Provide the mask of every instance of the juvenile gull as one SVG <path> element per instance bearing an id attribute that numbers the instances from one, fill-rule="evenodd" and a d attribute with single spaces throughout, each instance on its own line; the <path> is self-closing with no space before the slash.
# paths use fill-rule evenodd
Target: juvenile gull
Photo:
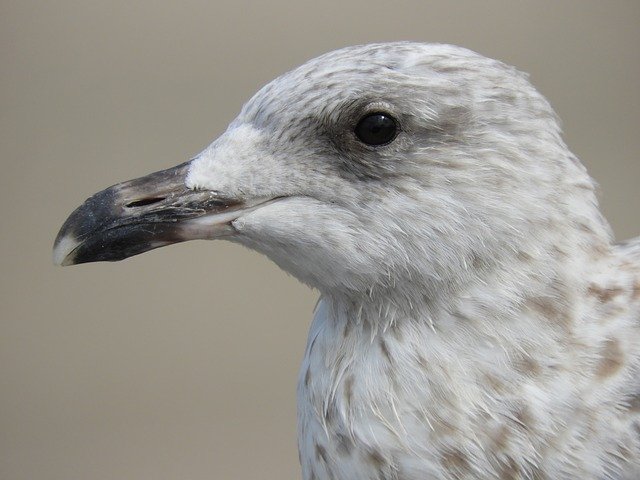
<path id="1" fill-rule="evenodd" d="M 266 85 L 245 106 L 226 132 L 190 162 L 106 189 L 87 200 L 64 224 L 54 246 L 54 262 L 64 265 L 125 258 L 154 248 L 189 239 L 225 238 L 257 250 L 322 294 L 310 331 L 298 386 L 299 453 L 305 480 L 342 479 L 640 479 L 640 239 L 614 245 L 610 228 L 599 212 L 592 179 L 564 143 L 555 113 L 522 73 L 502 63 L 455 46 L 406 43 L 390 43 L 345 48 L 316 58 Z"/>

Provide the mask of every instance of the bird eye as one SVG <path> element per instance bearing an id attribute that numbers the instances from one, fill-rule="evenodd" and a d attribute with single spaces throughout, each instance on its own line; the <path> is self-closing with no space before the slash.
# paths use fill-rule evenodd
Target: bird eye
<path id="1" fill-rule="evenodd" d="M 354 131 L 359 140 L 368 145 L 376 146 L 390 143 L 396 137 L 398 128 L 396 120 L 388 114 L 381 112 L 377 112 L 364 116 L 357 124 Z"/>

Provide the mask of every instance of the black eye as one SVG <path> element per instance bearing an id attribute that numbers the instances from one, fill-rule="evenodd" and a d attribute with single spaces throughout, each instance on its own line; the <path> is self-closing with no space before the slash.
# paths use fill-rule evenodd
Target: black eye
<path id="1" fill-rule="evenodd" d="M 389 143 L 396 137 L 398 128 L 395 119 L 388 114 L 381 112 L 377 112 L 368 115 L 360 119 L 354 130 L 357 137 L 364 143 L 368 145 L 381 145 Z"/>

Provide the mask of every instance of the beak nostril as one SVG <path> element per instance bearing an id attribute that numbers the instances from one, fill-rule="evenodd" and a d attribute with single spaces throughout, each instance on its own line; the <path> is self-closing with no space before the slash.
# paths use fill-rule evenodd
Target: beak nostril
<path id="1" fill-rule="evenodd" d="M 149 205 L 163 201 L 166 197 L 152 197 L 150 198 L 146 198 L 134 201 L 127 204 L 126 205 L 127 208 L 132 208 L 145 206 Z"/>

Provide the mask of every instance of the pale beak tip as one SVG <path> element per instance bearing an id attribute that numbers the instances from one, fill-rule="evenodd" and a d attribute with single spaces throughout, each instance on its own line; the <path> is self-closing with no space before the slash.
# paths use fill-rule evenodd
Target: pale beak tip
<path id="1" fill-rule="evenodd" d="M 52 259 L 55 266 L 67 266 L 75 264 L 73 252 L 80 243 L 71 235 L 58 236 L 54 244 Z"/>

